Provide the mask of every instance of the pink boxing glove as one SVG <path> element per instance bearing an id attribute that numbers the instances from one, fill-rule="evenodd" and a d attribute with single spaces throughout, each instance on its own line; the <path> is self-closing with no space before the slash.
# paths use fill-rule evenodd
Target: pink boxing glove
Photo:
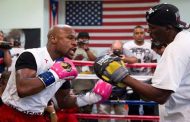
<path id="1" fill-rule="evenodd" d="M 71 80 L 77 77 L 78 73 L 76 68 L 72 61 L 70 59 L 66 58 L 64 58 L 64 61 L 59 61 L 55 62 L 51 68 L 49 69 L 52 70 L 58 75 L 59 79 L 62 79 Z"/>
<path id="2" fill-rule="evenodd" d="M 102 102 L 108 99 L 110 96 L 112 92 L 112 85 L 103 81 L 104 80 L 98 80 L 93 89 L 91 92 L 88 92 L 84 94 L 80 95 L 77 96 L 77 100 L 76 102 L 79 107 L 80 107 L 93 104 Z"/>
<path id="3" fill-rule="evenodd" d="M 103 81 L 104 80 L 99 79 L 101 80 L 98 80 L 93 89 L 93 92 L 101 96 L 103 98 L 98 102 L 102 102 L 108 99 L 110 96 L 112 92 L 112 85 L 108 83 Z"/>
<path id="4" fill-rule="evenodd" d="M 48 71 L 43 73 L 38 76 L 41 81 L 43 82 L 46 87 L 54 83 L 55 82 L 59 81 L 61 79 L 65 80 L 69 80 L 73 79 L 77 77 L 78 73 L 76 68 L 70 59 L 66 58 L 65 57 L 63 61 L 58 61 L 54 63 Z"/>

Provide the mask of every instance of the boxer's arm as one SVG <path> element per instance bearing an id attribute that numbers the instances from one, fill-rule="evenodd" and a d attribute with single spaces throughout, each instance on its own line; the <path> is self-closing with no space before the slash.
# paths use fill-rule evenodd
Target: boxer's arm
<path id="1" fill-rule="evenodd" d="M 44 85 L 39 78 L 36 77 L 36 71 L 31 69 L 25 68 L 26 69 L 21 69 L 16 71 L 16 82 L 17 90 L 19 97 L 24 97 L 38 93 L 44 89 L 45 87 Z"/>
<path id="2" fill-rule="evenodd" d="M 55 96 L 58 106 L 59 109 L 68 108 L 73 108 L 78 107 L 76 104 L 76 100 L 77 96 L 71 93 L 71 89 L 60 89 L 56 92 Z"/>
<path id="3" fill-rule="evenodd" d="M 54 63 L 50 68 L 51 69 L 41 74 L 36 77 L 37 74 L 36 73 L 37 68 L 36 63 L 34 58 L 32 54 L 28 52 L 26 55 L 26 53 L 21 54 L 16 63 L 16 70 L 17 68 L 16 75 L 16 82 L 18 94 L 21 97 L 23 97 L 35 94 L 39 92 L 44 89 L 44 88 L 49 86 L 58 81 L 59 81 L 59 79 L 71 79 L 76 77 L 77 76 L 77 72 L 75 67 L 69 59 L 64 58 L 64 61 L 59 61 Z M 32 59 L 28 60 L 28 55 L 30 55 L 30 57 L 33 57 Z M 34 66 L 35 67 L 31 67 L 30 65 Z M 31 64 L 36 64 L 34 65 Z M 67 69 L 68 67 L 68 71 Z M 68 65 L 70 66 L 67 66 Z"/>
<path id="4" fill-rule="evenodd" d="M 40 79 L 36 77 L 36 73 L 37 67 L 35 60 L 32 54 L 28 52 L 24 52 L 26 53 L 21 54 L 18 59 L 15 66 L 16 68 L 16 82 L 17 90 L 19 97 L 23 97 L 35 94 L 39 92 L 45 88 L 44 84 L 42 83 Z M 28 63 L 29 62 L 31 63 Z"/>
<path id="5" fill-rule="evenodd" d="M 92 91 L 90 92 L 84 93 L 86 94 L 76 95 L 72 94 L 69 89 L 61 89 L 56 93 L 56 97 L 59 108 L 67 108 L 78 107 L 82 107 L 88 105 L 94 104 L 100 102 L 102 102 L 108 99 L 112 91 L 112 86 L 109 84 L 103 81 L 98 81 Z"/>
<path id="6" fill-rule="evenodd" d="M 93 104 L 103 102 L 109 98 L 111 94 L 112 90 L 112 85 L 109 85 L 111 84 L 105 82 L 102 80 L 98 80 L 93 89 L 92 90 L 92 91 L 85 93 L 87 94 L 78 95 L 76 101 L 76 103 L 78 107 L 82 107 L 84 106 Z"/>

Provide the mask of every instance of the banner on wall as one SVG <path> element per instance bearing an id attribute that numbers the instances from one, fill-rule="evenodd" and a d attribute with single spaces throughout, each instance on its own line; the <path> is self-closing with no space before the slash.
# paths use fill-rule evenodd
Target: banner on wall
<path id="1" fill-rule="evenodd" d="M 58 0 L 49 0 L 49 6 L 50 4 L 49 9 L 49 26 L 50 28 L 54 25 L 58 24 L 58 8 L 59 4 Z"/>

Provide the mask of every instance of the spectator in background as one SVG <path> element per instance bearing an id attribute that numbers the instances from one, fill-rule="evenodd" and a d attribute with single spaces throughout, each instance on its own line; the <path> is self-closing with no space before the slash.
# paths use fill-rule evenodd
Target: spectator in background
<path id="1" fill-rule="evenodd" d="M 78 46 L 74 56 L 74 60 L 79 60 L 90 61 L 94 61 L 96 58 L 95 51 L 94 51 L 89 48 L 89 44 L 90 36 L 88 32 L 80 32 L 77 37 L 77 44 Z"/>
<path id="2" fill-rule="evenodd" d="M 148 63 L 155 62 L 153 63 L 157 62 L 156 58 L 157 60 L 156 54 L 151 48 L 151 43 L 150 43 L 146 41 L 145 40 L 145 31 L 143 27 L 141 26 L 136 26 L 134 29 L 133 35 L 134 41 L 131 41 L 127 42 L 123 45 L 124 51 L 127 50 L 128 50 L 133 53 L 134 56 L 138 59 L 138 63 Z M 130 68 L 130 73 L 133 75 L 148 75 L 152 74 L 151 70 L 150 68 L 146 68 L 142 67 L 143 68 Z"/>
<path id="3" fill-rule="evenodd" d="M 10 66 L 11 66 L 12 61 L 11 56 L 9 50 L 11 48 L 10 44 L 5 41 L 4 35 L 3 31 L 0 31 L 0 74 L 4 71 Z"/>
<path id="4" fill-rule="evenodd" d="M 25 48 L 25 44 L 26 38 L 25 40 L 25 35 L 22 29 L 11 29 L 9 33 L 8 32 L 8 36 L 14 39 L 14 41 L 21 43 L 19 45 L 19 47 Z"/>
<path id="5" fill-rule="evenodd" d="M 128 64 L 133 63 L 137 63 L 138 61 L 138 59 L 128 50 L 123 49 L 123 42 L 122 44 L 121 40 L 115 40 L 112 44 L 112 46 L 110 47 L 111 48 L 102 53 L 100 53 L 104 55 L 107 54 L 113 54 L 118 56 L 126 63 L 130 63 Z"/>
<path id="6" fill-rule="evenodd" d="M 80 32 L 77 37 L 77 48 L 75 52 L 73 60 L 74 58 L 74 60 L 89 61 L 93 61 L 97 58 L 96 57 L 95 51 L 91 50 L 89 47 L 89 41 L 90 37 L 88 33 L 86 32 Z M 95 83 L 94 80 L 74 80 L 73 82 L 72 80 L 72 85 L 74 89 L 74 92 L 77 94 L 83 91 L 87 91 L 92 89 L 93 88 Z M 84 66 L 78 66 L 77 69 L 79 73 L 86 74 L 91 74 L 93 73 L 93 69 L 92 67 Z"/>
<path id="7" fill-rule="evenodd" d="M 10 67 L 7 69 L 10 71 L 12 71 L 14 66 L 15 66 L 16 60 L 21 53 L 22 53 L 24 49 L 25 48 L 21 47 L 21 43 L 20 40 L 17 40 L 13 37 L 8 36 L 7 39 L 7 41 L 11 43 L 12 45 L 11 44 L 12 48 L 11 47 L 10 52 L 12 59 L 12 63 Z"/>
<path id="8" fill-rule="evenodd" d="M 126 63 L 130 63 L 128 64 L 133 63 L 137 63 L 138 61 L 138 60 L 131 52 L 127 50 L 123 50 L 123 45 L 121 41 L 119 40 L 115 40 L 117 41 L 114 41 L 111 48 L 110 53 L 112 53 L 120 57 L 121 57 L 121 59 Z"/>
<path id="9" fill-rule="evenodd" d="M 137 62 L 137 58 L 133 56 L 133 54 L 129 51 L 123 51 L 123 45 L 121 41 L 119 40 L 115 40 L 117 41 L 114 41 L 111 48 L 107 53 L 107 54 L 111 54 L 119 56 L 125 63 L 135 63 Z M 126 109 L 124 104 L 99 104 L 98 109 L 98 113 L 103 114 L 111 114 L 112 109 L 114 112 L 114 114 L 119 115 L 127 115 L 128 111 Z M 112 89 L 112 93 L 109 99 L 110 100 L 125 100 L 127 96 L 127 90 L 124 84 L 124 87 L 120 88 L 121 87 L 113 86 Z M 111 120 L 105 120 L 101 119 L 103 120 L 99 120 L 99 122 L 108 122 Z M 126 122 L 126 120 L 114 120 L 117 122 Z"/>
<path id="10" fill-rule="evenodd" d="M 88 32 L 80 32 L 77 37 L 77 50 L 75 52 L 73 60 L 88 61 L 94 61 L 96 58 L 96 52 L 89 48 L 89 43 L 90 37 Z M 95 80 L 89 79 L 76 79 L 72 81 L 72 87 L 75 94 L 87 93 L 85 92 L 92 90 L 96 82 Z M 84 74 L 92 74 L 93 72 L 93 68 L 88 66 L 78 66 L 76 67 L 79 73 Z M 80 110 L 81 113 L 91 113 L 93 105 L 88 105 L 90 106 L 81 107 Z M 81 118 L 81 121 L 89 121 L 87 120 L 82 120 Z"/>
<path id="11" fill-rule="evenodd" d="M 133 35 L 134 41 L 126 42 L 123 47 L 125 49 L 123 50 L 128 50 L 132 52 L 134 56 L 138 59 L 138 63 L 146 63 L 157 62 L 157 56 L 155 52 L 151 49 L 151 43 L 145 41 L 145 31 L 143 27 L 138 25 L 134 29 Z M 150 106 L 134 105 L 129 105 L 129 115 L 153 115 L 155 114 L 154 110 L 155 111 L 154 107 Z M 143 68 L 129 68 L 129 71 L 131 75 L 151 75 L 153 72 L 154 71 L 149 68 L 141 67 Z M 129 96 L 130 101 L 131 100 L 140 100 L 140 97 L 138 93 L 134 92 Z M 132 120 L 132 122 L 138 122 L 140 121 L 136 121 Z M 144 107 L 144 111 L 143 109 Z"/>

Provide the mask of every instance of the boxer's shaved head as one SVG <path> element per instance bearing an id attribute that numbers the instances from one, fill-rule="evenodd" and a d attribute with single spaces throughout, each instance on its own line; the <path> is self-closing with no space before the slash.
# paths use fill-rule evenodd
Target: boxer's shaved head
<path id="1" fill-rule="evenodd" d="M 56 36 L 60 34 L 60 32 L 72 30 L 72 27 L 68 25 L 56 25 L 52 27 L 49 31 L 47 37 L 48 35 L 48 39 L 52 36 Z"/>

